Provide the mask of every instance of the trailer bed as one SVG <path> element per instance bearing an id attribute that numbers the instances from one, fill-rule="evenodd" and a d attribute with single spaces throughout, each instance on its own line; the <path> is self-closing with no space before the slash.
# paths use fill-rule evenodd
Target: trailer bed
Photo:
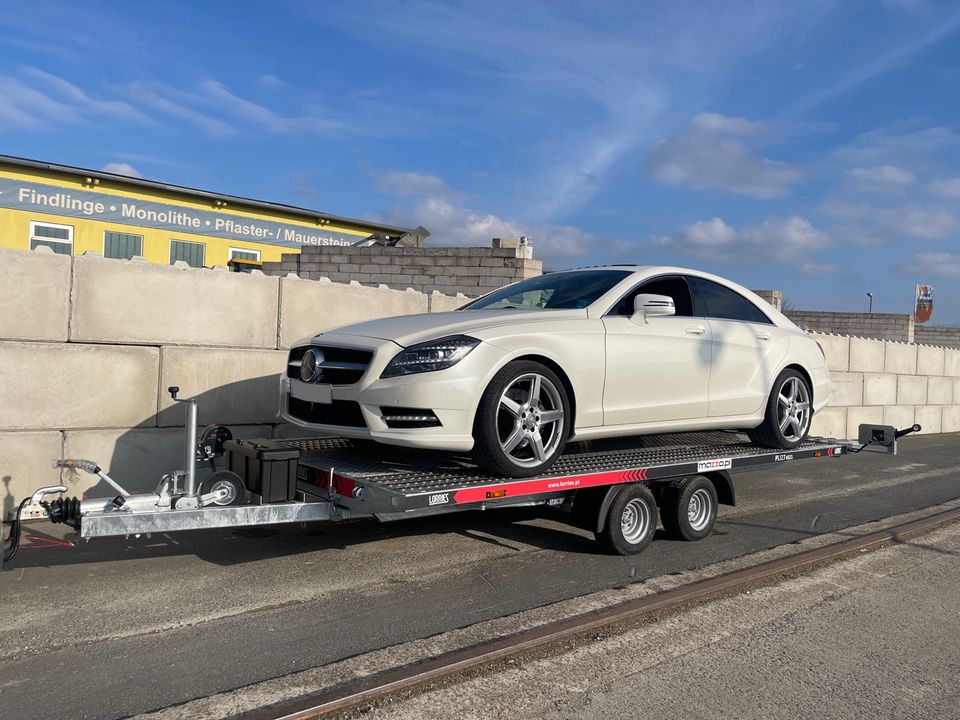
<path id="1" fill-rule="evenodd" d="M 729 432 L 714 432 L 648 436 L 573 444 L 547 473 L 521 479 L 492 476 L 474 465 L 468 457 L 398 448 L 341 438 L 315 438 L 282 441 L 285 446 L 301 449 L 298 489 L 310 496 L 332 489 L 346 508 L 378 514 L 408 513 L 419 509 L 496 503 L 575 490 L 633 482 L 658 481 L 711 472 L 745 469 L 809 458 L 840 456 L 850 444 L 827 438 L 809 438 L 792 450 L 775 450 L 752 444 L 744 434 Z"/>

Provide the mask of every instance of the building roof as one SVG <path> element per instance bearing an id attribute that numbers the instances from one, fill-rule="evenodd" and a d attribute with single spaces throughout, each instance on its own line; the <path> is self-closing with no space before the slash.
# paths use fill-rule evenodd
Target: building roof
<path id="1" fill-rule="evenodd" d="M 296 206 L 218 193 L 146 179 L 127 176 L 113 173 L 33 160 L 14 156 L 0 155 L 0 164 L 29 169 L 52 172 L 84 178 L 92 178 L 147 189 L 179 194 L 191 198 L 223 202 L 230 205 L 270 211 L 312 220 L 321 219 L 340 226 L 370 228 L 390 235 L 421 234 L 421 228 L 413 229 L 335 215 Z"/>

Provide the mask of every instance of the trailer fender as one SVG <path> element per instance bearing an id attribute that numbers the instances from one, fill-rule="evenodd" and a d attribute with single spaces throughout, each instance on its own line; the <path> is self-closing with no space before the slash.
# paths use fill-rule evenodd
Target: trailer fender
<path id="1" fill-rule="evenodd" d="M 723 505 L 736 506 L 735 486 L 728 471 L 715 471 L 702 474 L 713 483 L 717 493 L 718 502 Z M 594 530 L 599 533 L 604 530 L 609 509 L 617 492 L 621 489 L 622 485 L 614 485 L 606 488 L 601 498 L 595 495 L 591 497 L 591 505 L 596 508 L 594 517 L 596 524 Z M 667 487 L 672 483 L 686 479 L 684 476 L 670 481 L 650 482 L 645 483 L 650 487 L 659 503 L 661 490 Z"/>

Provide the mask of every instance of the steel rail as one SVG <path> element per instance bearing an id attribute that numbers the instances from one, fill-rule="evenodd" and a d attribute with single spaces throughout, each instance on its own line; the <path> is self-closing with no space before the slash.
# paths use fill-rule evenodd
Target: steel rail
<path id="1" fill-rule="evenodd" d="M 675 588 L 482 642 L 378 673 L 240 714 L 236 720 L 309 720 L 363 704 L 369 704 L 399 692 L 404 691 L 500 660 L 661 611 L 671 610 L 694 601 L 702 601 L 781 574 L 795 572 L 823 562 L 840 559 L 852 553 L 868 550 L 889 542 L 896 542 L 932 530 L 960 519 L 960 507 L 888 528 L 681 586 Z"/>

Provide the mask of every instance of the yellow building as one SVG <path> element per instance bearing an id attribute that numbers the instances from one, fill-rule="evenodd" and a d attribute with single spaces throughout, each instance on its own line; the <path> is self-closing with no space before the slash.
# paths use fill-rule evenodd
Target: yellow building
<path id="1" fill-rule="evenodd" d="M 176 186 L 148 180 L 0 155 L 0 247 L 27 250 L 43 245 L 59 253 L 76 254 L 91 251 L 115 258 L 143 257 L 152 262 L 166 264 L 181 260 L 199 268 L 226 264 L 238 269 L 280 259 L 282 253 L 297 252 L 303 245 L 350 245 L 371 237 L 404 237 L 404 242 L 418 245 L 428 233 L 422 228 L 414 230 L 331 215 L 307 209 Z"/>

